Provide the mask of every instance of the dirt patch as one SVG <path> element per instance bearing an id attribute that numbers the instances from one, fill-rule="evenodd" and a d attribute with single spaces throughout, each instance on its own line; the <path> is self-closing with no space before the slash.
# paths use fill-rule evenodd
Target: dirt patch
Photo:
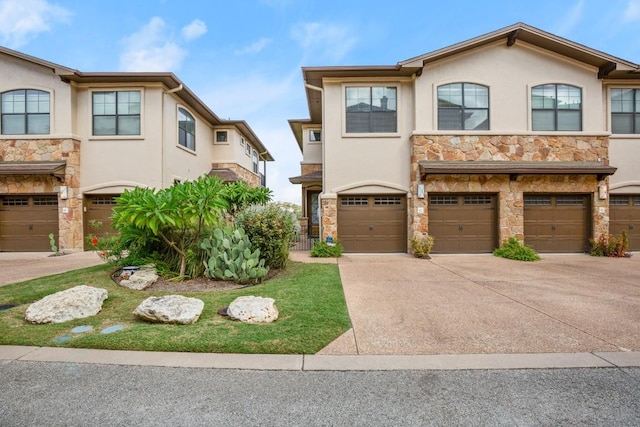
<path id="1" fill-rule="evenodd" d="M 237 284 L 232 281 L 214 280 L 203 277 L 181 281 L 168 280 L 161 278 L 141 292 L 158 291 L 193 292 L 200 292 L 221 291 L 236 290 L 246 288 L 251 286 L 255 286 L 254 284 L 244 285 Z M 263 280 L 263 282 L 269 280 L 277 276 L 281 270 L 271 268 Z M 119 284 L 121 279 L 120 276 L 121 270 L 118 270 L 112 274 L 113 281 Z"/>

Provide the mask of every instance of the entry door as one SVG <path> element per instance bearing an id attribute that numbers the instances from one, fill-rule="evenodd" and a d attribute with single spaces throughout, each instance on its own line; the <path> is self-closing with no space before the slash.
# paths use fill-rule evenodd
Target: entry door
<path id="1" fill-rule="evenodd" d="M 488 194 L 463 194 L 459 195 L 442 194 L 438 195 L 430 195 L 428 211 L 429 221 L 429 234 L 435 238 L 433 253 L 484 253 L 491 252 L 495 249 L 497 241 L 497 218 L 496 199 L 495 195 Z"/>
<path id="2" fill-rule="evenodd" d="M 309 237 L 319 237 L 320 213 L 320 201 L 319 199 L 320 191 L 311 191 L 307 193 L 307 202 L 309 222 Z"/>

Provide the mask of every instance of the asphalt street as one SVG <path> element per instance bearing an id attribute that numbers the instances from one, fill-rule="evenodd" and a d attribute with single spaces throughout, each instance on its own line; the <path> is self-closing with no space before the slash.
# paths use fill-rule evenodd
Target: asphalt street
<path id="1" fill-rule="evenodd" d="M 354 426 L 401 425 L 485 425 L 534 426 L 543 425 L 610 426 L 637 426 L 640 422 L 640 368 L 420 371 L 337 371 L 319 372 L 297 371 L 263 371 L 153 367 L 44 362 L 4 361 L 0 363 L 1 390 L 0 397 L 0 425 L 5 426 L 131 426 L 197 426 L 201 425 L 284 426 L 348 425 Z"/>

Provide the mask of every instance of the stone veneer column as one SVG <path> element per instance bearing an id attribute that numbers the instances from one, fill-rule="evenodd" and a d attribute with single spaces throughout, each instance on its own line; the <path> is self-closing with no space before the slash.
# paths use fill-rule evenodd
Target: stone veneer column
<path id="1" fill-rule="evenodd" d="M 324 241 L 327 237 L 331 237 L 339 239 L 337 232 L 337 196 L 332 198 L 321 198 L 321 205 L 322 213 L 321 217 L 322 225 L 322 238 Z"/>

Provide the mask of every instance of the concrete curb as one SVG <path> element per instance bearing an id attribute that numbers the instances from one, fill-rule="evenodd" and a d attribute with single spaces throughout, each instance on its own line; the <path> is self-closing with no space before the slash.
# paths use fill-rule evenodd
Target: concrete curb
<path id="1" fill-rule="evenodd" d="M 379 371 L 402 370 L 478 370 L 525 369 L 602 368 L 617 368 L 640 367 L 640 352 L 559 353 L 521 354 L 420 355 L 363 355 L 353 356 L 232 354 L 156 352 L 80 349 L 50 347 L 0 346 L 0 360 L 103 364 L 111 365 L 175 367 L 250 370 L 303 371 Z"/>

